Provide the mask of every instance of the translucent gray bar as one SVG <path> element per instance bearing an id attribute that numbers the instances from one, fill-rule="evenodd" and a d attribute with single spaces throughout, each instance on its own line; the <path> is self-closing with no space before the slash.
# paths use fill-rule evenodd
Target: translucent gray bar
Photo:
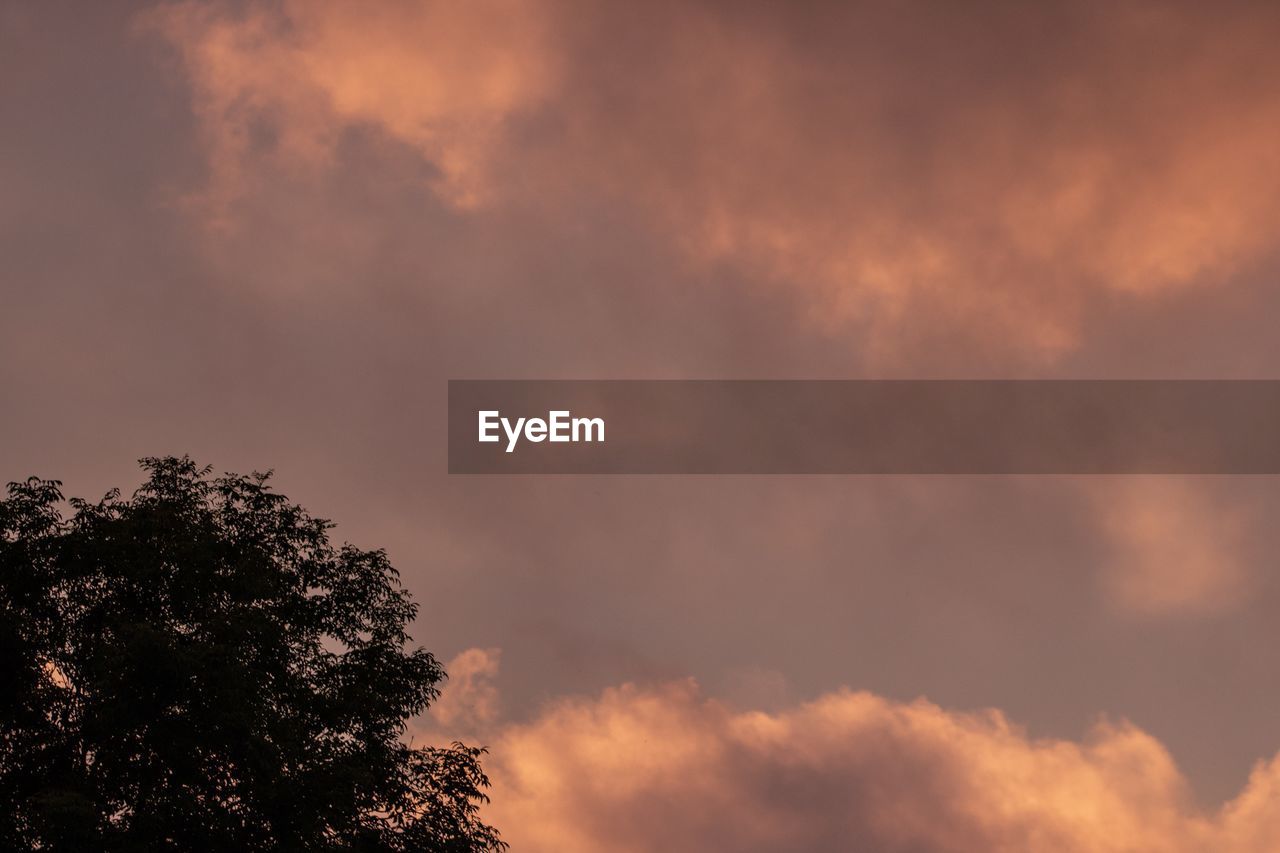
<path id="1" fill-rule="evenodd" d="M 449 471 L 458 474 L 1280 474 L 1280 380 L 958 381 L 501 380 L 453 380 L 449 382 Z M 488 430 L 498 441 L 480 442 L 480 412 L 498 412 L 513 427 L 520 418 L 550 420 L 549 412 L 567 412 L 570 419 L 602 419 L 604 441 L 588 440 L 588 423 L 580 422 L 579 440 L 536 440 L 540 430 L 522 432 L 513 447 L 503 426 Z M 557 437 L 570 436 L 569 422 L 562 414 Z"/>

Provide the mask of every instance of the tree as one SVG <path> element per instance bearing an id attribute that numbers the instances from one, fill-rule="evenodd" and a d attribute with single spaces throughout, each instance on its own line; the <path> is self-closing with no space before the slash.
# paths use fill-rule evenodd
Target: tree
<path id="1" fill-rule="evenodd" d="M 73 498 L 67 518 L 59 482 L 34 479 L 9 485 L 0 516 L 0 849 L 92 851 L 497 851 L 506 847 L 477 814 L 488 784 L 474 747 L 416 748 L 404 741 L 406 722 L 436 698 L 445 673 L 431 653 L 410 646 L 406 629 L 417 610 L 384 553 L 329 544 L 330 525 L 268 488 L 269 473 L 215 478 L 187 458 L 142 459 L 149 479 L 127 500 L 114 490 L 96 504 Z"/>

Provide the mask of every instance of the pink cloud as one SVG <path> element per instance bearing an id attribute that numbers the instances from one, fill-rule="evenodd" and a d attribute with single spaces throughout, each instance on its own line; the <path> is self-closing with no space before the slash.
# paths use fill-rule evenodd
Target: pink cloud
<path id="1" fill-rule="evenodd" d="M 366 128 L 414 152 L 435 170 L 434 192 L 461 210 L 517 204 L 556 213 L 594 195 L 631 209 L 704 271 L 724 266 L 772 281 L 803 304 L 812 328 L 833 335 L 865 329 L 867 353 L 889 364 L 918 336 L 964 333 L 1039 360 L 1052 360 L 1079 345 L 1084 311 L 1096 300 L 1150 298 L 1187 288 L 1216 286 L 1272 250 L 1271 222 L 1280 216 L 1280 108 L 1264 83 L 1276 73 L 1277 16 L 1217 14 L 1195 6 L 1074 5 L 1052 13 L 1014 5 L 980 17 L 908 6 L 831 9 L 804 16 L 693 4 L 575 14 L 568 6 L 542 2 L 451 4 L 421 0 L 368 8 L 329 2 L 286 2 L 278 13 L 257 5 L 238 15 L 219 4 L 164 7 L 147 18 L 180 52 L 209 152 L 213 209 L 234 220 L 233 202 L 275 171 L 324 169 L 341 134 Z"/>
<path id="2" fill-rule="evenodd" d="M 530 724 L 507 727 L 493 743 L 494 802 L 489 814 L 516 849 L 528 851 L 639 853 L 643 851 L 797 851 L 846 849 L 926 853 L 984 853 L 1034 850 L 1040 853 L 1096 853 L 1144 851 L 1167 853 L 1266 853 L 1280 844 L 1280 761 L 1259 765 L 1242 794 L 1216 814 L 1204 814 L 1192 804 L 1183 779 L 1162 744 L 1129 724 L 1100 723 L 1083 742 L 1032 738 L 997 711 L 958 714 L 924 701 L 898 703 L 864 692 L 838 691 L 776 713 L 734 712 L 702 695 L 691 681 L 650 688 L 628 685 L 606 691 L 597 698 L 562 700 Z"/>
<path id="3" fill-rule="evenodd" d="M 1213 478 L 1135 477 L 1105 479 L 1089 483 L 1088 492 L 1110 551 L 1101 579 L 1109 601 L 1123 612 L 1145 616 L 1208 615 L 1225 611 L 1240 603 L 1251 586 L 1250 562 L 1243 548 L 1245 534 L 1252 526 L 1245 502 L 1225 500 L 1212 489 Z"/>
<path id="4" fill-rule="evenodd" d="M 998 710 L 955 712 L 921 699 L 907 703 L 845 688 L 771 712 L 737 710 L 704 694 L 692 679 L 651 686 L 621 685 L 593 697 L 562 697 L 525 723 L 504 722 L 490 712 L 497 669 L 495 650 L 469 650 L 456 658 L 449 688 L 466 700 L 481 686 L 487 699 L 476 716 L 445 714 L 449 721 L 475 732 L 492 748 L 486 765 L 494 783 L 488 815 L 515 849 L 541 853 L 647 853 L 651 851 L 810 851 L 848 849 L 909 853 L 994 853 L 1033 850 L 1039 853 L 1270 853 L 1280 842 L 1280 758 L 1258 764 L 1239 795 L 1212 814 L 1196 805 L 1178 768 L 1161 742 L 1127 722 L 1100 721 L 1082 741 L 1032 737 Z M 433 737 L 451 736 L 444 726 Z"/>

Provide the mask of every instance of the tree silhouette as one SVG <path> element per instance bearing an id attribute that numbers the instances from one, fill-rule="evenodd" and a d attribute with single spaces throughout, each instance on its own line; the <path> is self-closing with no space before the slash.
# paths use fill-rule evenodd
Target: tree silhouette
<path id="1" fill-rule="evenodd" d="M 487 783 L 476 747 L 414 748 L 403 741 L 406 722 L 435 699 L 445 671 L 429 652 L 409 648 L 406 627 L 417 611 L 383 552 L 329 544 L 330 525 L 268 488 L 268 474 L 215 478 L 187 458 L 142 459 L 149 479 L 127 500 L 114 490 L 97 504 L 73 499 L 64 518 L 60 482 L 34 479 L 9 485 L 0 516 L 0 849 L 93 851 L 496 851 L 506 847 L 477 815 Z"/>

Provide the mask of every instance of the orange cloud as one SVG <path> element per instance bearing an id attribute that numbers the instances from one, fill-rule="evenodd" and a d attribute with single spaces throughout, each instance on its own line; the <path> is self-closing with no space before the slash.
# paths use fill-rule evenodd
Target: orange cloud
<path id="1" fill-rule="evenodd" d="M 472 649 L 457 657 L 442 702 L 455 690 L 465 698 L 481 687 L 487 698 L 479 715 L 446 714 L 470 733 L 480 724 L 492 749 L 486 765 L 494 783 L 488 815 L 516 850 L 564 853 L 815 851 L 846 849 L 907 853 L 1129 853 L 1270 853 L 1280 845 L 1280 758 L 1257 764 L 1240 795 L 1211 814 L 1196 806 L 1180 773 L 1162 743 L 1128 723 L 1100 722 L 1082 742 L 1031 737 L 995 709 L 970 714 L 946 710 L 922 699 L 907 704 L 844 688 L 774 712 L 738 711 L 703 695 L 692 679 L 645 688 L 628 683 L 594 697 L 562 698 L 526 724 L 506 724 L 492 714 L 497 651 Z M 446 725 L 430 733 L 435 740 L 451 736 Z"/>
<path id="2" fill-rule="evenodd" d="M 416 152 L 437 171 L 436 192 L 463 209 L 515 200 L 548 209 L 570 208 L 583 195 L 604 195 L 641 212 L 698 264 L 724 264 L 791 289 L 818 327 L 833 334 L 862 329 L 869 353 L 885 358 L 943 331 L 1049 359 L 1076 346 L 1087 307 L 1105 297 L 1129 299 L 1221 282 L 1274 248 L 1270 223 L 1280 216 L 1280 105 L 1266 86 L 1276 73 L 1277 16 L 1262 8 L 1132 4 L 1006 5 L 981 16 L 921 5 L 756 10 L 695 4 L 651 4 L 642 10 L 596 7 L 578 16 L 561 4 L 404 2 L 369 6 L 293 0 L 277 12 L 228 13 L 218 5 L 166 7 L 149 18 L 181 52 L 210 150 L 214 198 L 250 191 L 262 169 L 325 163 L 341 133 L 367 127 Z M 537 131 L 515 132 L 520 118 L 536 118 Z"/>
<path id="3" fill-rule="evenodd" d="M 430 706 L 428 713 L 431 722 L 436 728 L 449 732 L 449 737 L 461 737 L 492 724 L 499 714 L 497 687 L 492 682 L 499 669 L 500 649 L 471 648 L 450 659 L 445 668 L 448 675 L 447 685 L 438 700 Z"/>
<path id="4" fill-rule="evenodd" d="M 1149 851 L 1164 853 L 1268 853 L 1280 846 L 1280 762 L 1259 765 L 1243 794 L 1215 815 L 1204 815 L 1191 804 L 1182 777 L 1159 742 L 1128 724 L 1100 724 L 1083 743 L 1031 738 L 995 711 L 972 714 L 950 712 L 922 700 L 904 705 L 866 693 L 839 691 L 778 713 L 737 713 L 701 696 L 691 681 L 650 689 L 627 686 L 605 691 L 599 698 L 561 701 L 532 723 L 507 729 L 493 745 L 494 802 L 489 814 L 516 850 L 562 853 L 668 851 L 826 851 L 840 849 L 934 853 L 1095 853 Z"/>
<path id="5" fill-rule="evenodd" d="M 1110 561 L 1104 568 L 1103 582 L 1110 601 L 1123 611 L 1140 615 L 1202 615 L 1219 613 L 1242 600 L 1249 586 L 1248 561 L 1242 552 L 1242 539 L 1250 524 L 1239 505 L 1217 499 L 1207 478 L 1135 477 L 1092 481 L 1088 490 L 1110 548 Z"/>
<path id="6" fill-rule="evenodd" d="M 437 169 L 436 191 L 461 207 L 475 206 L 491 193 L 486 170 L 507 120 L 545 95 L 555 74 L 551 57 L 544 47 L 544 18 L 532 2 L 398 2 L 367 5 L 328 0 L 287 0 L 282 4 L 252 4 L 241 14 L 216 4 L 185 3 L 158 7 L 142 19 L 143 27 L 160 33 L 178 49 L 191 81 L 194 107 L 207 141 L 211 173 L 205 209 L 221 216 L 236 198 L 252 191 L 254 161 L 266 161 L 271 169 L 306 170 L 329 164 L 343 132 L 369 126 L 416 150 Z"/>

